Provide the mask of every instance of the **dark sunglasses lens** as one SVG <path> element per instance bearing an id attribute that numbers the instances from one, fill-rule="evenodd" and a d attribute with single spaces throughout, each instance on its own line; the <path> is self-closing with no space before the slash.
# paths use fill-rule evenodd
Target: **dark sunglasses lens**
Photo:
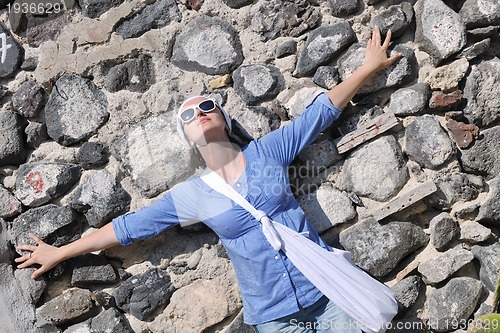
<path id="1" fill-rule="evenodd" d="M 180 116 L 183 121 L 185 122 L 189 121 L 193 118 L 195 114 L 195 110 L 192 108 L 188 108 L 182 112 Z"/>
<path id="2" fill-rule="evenodd" d="M 212 111 L 215 107 L 215 105 L 213 101 L 211 100 L 207 100 L 202 102 L 199 104 L 200 111 L 201 110 L 205 112 Z"/>

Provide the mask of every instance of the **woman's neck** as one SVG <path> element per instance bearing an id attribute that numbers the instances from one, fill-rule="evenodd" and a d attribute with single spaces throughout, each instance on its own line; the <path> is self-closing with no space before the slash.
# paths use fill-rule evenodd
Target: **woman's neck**
<path id="1" fill-rule="evenodd" d="M 229 142 L 224 142 L 210 143 L 204 146 L 197 147 L 205 162 L 208 168 L 217 173 L 231 185 L 245 169 L 244 157 L 239 146 L 228 141 Z"/>

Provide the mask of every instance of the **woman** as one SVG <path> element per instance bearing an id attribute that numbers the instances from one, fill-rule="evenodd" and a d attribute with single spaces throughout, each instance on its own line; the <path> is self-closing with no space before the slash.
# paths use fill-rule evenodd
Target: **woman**
<path id="1" fill-rule="evenodd" d="M 274 250 L 264 236 L 259 222 L 243 208 L 236 205 L 229 199 L 213 190 L 198 177 L 193 177 L 176 186 L 152 205 L 117 218 L 97 231 L 74 242 L 58 248 L 48 245 L 35 236 L 31 235 L 37 246 L 22 245 L 17 248 L 30 253 L 16 259 L 21 269 L 36 264 L 42 265 L 31 276 L 36 278 L 63 260 L 89 252 L 108 248 L 119 244 L 126 245 L 138 239 L 151 238 L 170 226 L 191 221 L 202 221 L 217 233 L 226 249 L 235 269 L 243 300 L 245 322 L 256 327 L 257 332 L 336 332 L 351 333 L 360 331 L 354 322 L 304 277 L 282 252 Z M 379 28 L 375 28 L 367 45 L 364 64 L 348 78 L 328 92 L 318 95 L 303 114 L 287 125 L 241 148 L 231 143 L 228 135 L 231 125 L 226 113 L 212 101 L 202 96 L 190 98 L 181 105 L 178 114 L 178 128 L 180 136 L 200 153 L 208 169 L 216 173 L 250 202 L 256 208 L 265 212 L 274 220 L 304 234 L 322 247 L 329 249 L 307 220 L 290 191 L 287 173 L 287 168 L 299 152 L 340 116 L 341 111 L 367 79 L 377 71 L 391 65 L 401 54 L 386 57 L 391 35 L 390 30 L 382 44 Z"/>

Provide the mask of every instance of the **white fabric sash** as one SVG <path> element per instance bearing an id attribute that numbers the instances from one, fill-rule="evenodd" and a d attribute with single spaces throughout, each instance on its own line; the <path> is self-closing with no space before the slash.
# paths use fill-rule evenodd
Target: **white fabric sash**
<path id="1" fill-rule="evenodd" d="M 382 283 L 376 280 L 352 263 L 349 252 L 336 249 L 332 252 L 328 251 L 306 237 L 282 224 L 271 220 L 266 213 L 255 208 L 215 172 L 206 172 L 199 177 L 211 188 L 232 200 L 245 209 L 257 220 L 261 222 L 263 232 L 268 241 L 276 251 L 282 250 L 297 268 L 326 296 L 358 323 L 360 329 L 367 333 L 383 333 L 388 328 L 388 324 L 397 313 L 398 306 L 392 291 Z"/>

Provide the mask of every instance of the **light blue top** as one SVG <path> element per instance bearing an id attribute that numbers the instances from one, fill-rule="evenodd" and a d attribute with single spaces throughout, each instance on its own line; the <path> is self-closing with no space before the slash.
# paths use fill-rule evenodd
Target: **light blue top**
<path id="1" fill-rule="evenodd" d="M 184 182 L 174 187 L 155 203 L 136 212 L 129 213 L 113 220 L 113 228 L 118 239 L 123 246 L 136 240 L 150 238 L 179 223 L 188 223 L 194 221 L 202 221 L 218 235 L 232 262 L 236 273 L 243 300 L 245 323 L 253 325 L 264 323 L 299 311 L 299 306 L 306 307 L 313 304 L 322 297 L 322 293 L 308 281 L 281 251 L 276 252 L 266 240 L 259 222 L 253 218 L 251 214 L 221 194 L 213 190 L 197 176 L 193 176 Z M 272 220 L 283 224 L 299 232 L 309 232 L 308 237 L 325 248 L 330 249 L 320 238 L 305 216 L 291 192 L 288 176 L 287 168 L 301 150 L 316 139 L 321 132 L 333 123 L 340 115 L 341 111 L 334 107 L 325 93 L 320 93 L 313 101 L 302 115 L 296 118 L 289 124 L 264 136 L 242 148 L 247 164 L 245 171 L 232 187 L 245 197 L 256 209 L 265 211 Z"/>

